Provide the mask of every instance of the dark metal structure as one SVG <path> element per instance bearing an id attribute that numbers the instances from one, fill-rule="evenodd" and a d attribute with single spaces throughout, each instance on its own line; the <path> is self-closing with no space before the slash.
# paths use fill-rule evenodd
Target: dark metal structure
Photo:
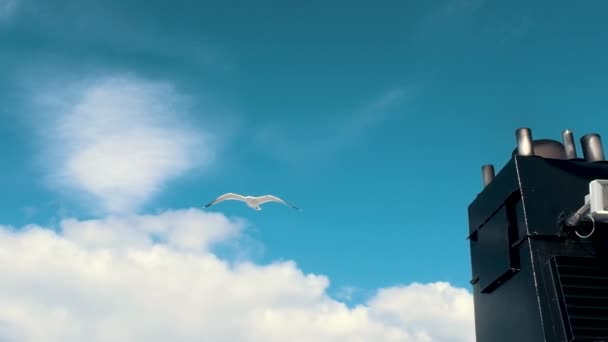
<path id="1" fill-rule="evenodd" d="M 605 223 L 593 221 L 583 215 L 583 220 L 569 220 L 585 203 L 585 197 L 589 192 L 589 183 L 596 179 L 608 179 L 608 162 L 604 161 L 604 155 L 600 135 L 588 134 L 580 139 L 584 158 L 577 158 L 572 131 L 563 131 L 563 144 L 553 140 L 533 140 L 531 129 L 521 128 L 516 131 L 517 146 L 511 158 L 495 176 L 493 165 L 482 166 L 483 189 L 469 206 L 469 231 L 477 342 L 608 341 L 608 228 Z"/>

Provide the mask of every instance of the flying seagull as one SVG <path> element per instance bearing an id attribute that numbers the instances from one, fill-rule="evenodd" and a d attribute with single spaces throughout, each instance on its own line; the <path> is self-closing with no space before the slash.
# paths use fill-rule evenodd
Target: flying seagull
<path id="1" fill-rule="evenodd" d="M 245 202 L 249 207 L 255 210 L 263 210 L 259 205 L 269 202 L 278 202 L 290 206 L 298 211 L 302 211 L 302 210 L 291 204 L 275 196 L 271 195 L 265 195 L 256 197 L 254 196 L 244 196 L 232 193 L 227 193 L 220 196 L 204 207 L 207 208 L 220 202 L 227 200 L 237 200 Z"/>

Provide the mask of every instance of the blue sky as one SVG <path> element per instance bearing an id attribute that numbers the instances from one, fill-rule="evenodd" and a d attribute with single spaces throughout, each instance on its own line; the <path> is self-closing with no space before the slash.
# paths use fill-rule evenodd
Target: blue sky
<path id="1" fill-rule="evenodd" d="M 61 232 L 62 220 L 100 220 L 127 215 L 151 215 L 201 206 L 222 193 L 275 194 L 303 208 L 302 214 L 272 203 L 257 213 L 238 203 L 227 202 L 207 210 L 246 223 L 240 241 L 213 250 L 219 258 L 233 258 L 236 252 L 257 266 L 291 259 L 302 272 L 326 275 L 331 281 L 326 293 L 353 307 L 375 297 L 378 289 L 417 283 L 449 282 L 453 287 L 469 289 L 470 270 L 467 234 L 467 207 L 481 188 L 480 166 L 490 162 L 502 168 L 515 145 L 515 128 L 531 126 L 535 137 L 559 139 L 561 130 L 571 129 L 579 137 L 588 132 L 603 133 L 608 50 L 605 17 L 608 6 L 604 1 L 586 1 L 583 6 L 563 1 L 505 2 L 483 0 L 429 1 L 316 1 L 206 2 L 172 1 L 87 1 L 37 2 L 25 0 L 0 0 L 0 150 L 4 162 L 0 202 L 0 224 L 18 228 L 33 224 Z M 344 297 L 345 289 L 356 289 L 350 298 Z"/>

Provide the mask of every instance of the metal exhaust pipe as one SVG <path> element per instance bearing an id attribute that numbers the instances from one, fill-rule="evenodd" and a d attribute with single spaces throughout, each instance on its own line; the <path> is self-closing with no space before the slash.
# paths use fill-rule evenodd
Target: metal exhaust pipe
<path id="1" fill-rule="evenodd" d="M 518 155 L 523 156 L 533 156 L 534 152 L 532 136 L 531 130 L 528 128 L 520 128 L 516 130 L 517 146 Z"/>
<path id="2" fill-rule="evenodd" d="M 580 138 L 580 142 L 581 142 L 584 159 L 589 162 L 604 161 L 605 157 L 600 135 L 593 133 L 589 133 Z"/>
<path id="3" fill-rule="evenodd" d="M 495 173 L 494 166 L 490 164 L 487 164 L 482 166 L 482 176 L 483 184 L 484 188 L 493 181 L 495 177 Z"/>
<path id="4" fill-rule="evenodd" d="M 577 157 L 576 146 L 574 141 L 574 137 L 572 131 L 568 130 L 564 130 L 562 133 L 563 143 L 566 156 L 566 159 L 576 159 Z"/>

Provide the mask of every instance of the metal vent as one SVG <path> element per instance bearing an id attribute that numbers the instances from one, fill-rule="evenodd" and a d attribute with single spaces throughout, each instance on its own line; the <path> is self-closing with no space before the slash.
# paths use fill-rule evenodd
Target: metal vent
<path id="1" fill-rule="evenodd" d="M 573 257 L 557 256 L 551 259 L 553 273 L 562 316 L 568 340 L 572 342 L 608 341 L 608 262 L 596 258 L 586 257 Z"/>

